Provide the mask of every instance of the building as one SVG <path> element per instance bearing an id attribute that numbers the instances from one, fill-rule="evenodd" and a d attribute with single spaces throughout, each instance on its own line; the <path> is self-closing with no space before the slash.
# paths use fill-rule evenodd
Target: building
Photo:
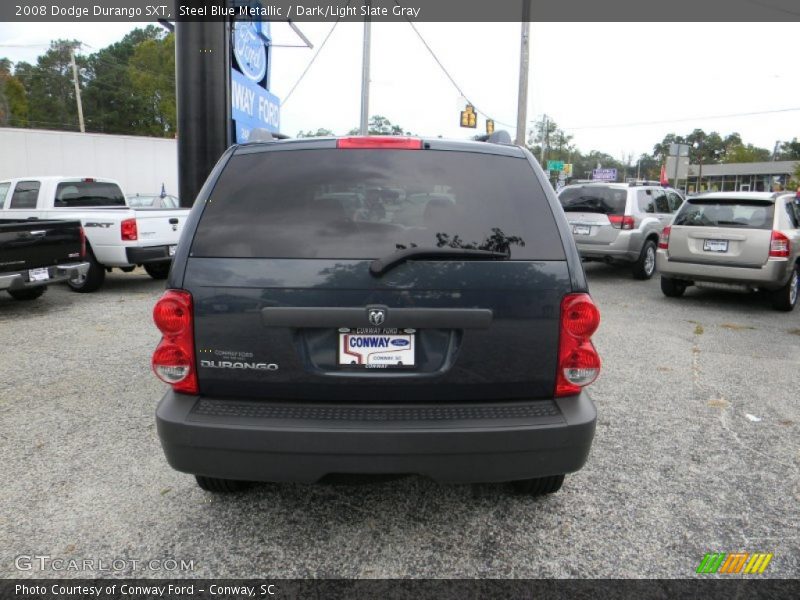
<path id="1" fill-rule="evenodd" d="M 800 164 L 800 161 L 773 161 L 767 162 L 716 164 L 702 165 L 702 173 L 699 165 L 693 164 L 689 166 L 688 180 L 685 188 L 687 192 L 702 191 L 774 191 L 778 185 L 782 189 L 786 189 L 787 184 Z M 703 177 L 698 187 L 698 176 Z"/>

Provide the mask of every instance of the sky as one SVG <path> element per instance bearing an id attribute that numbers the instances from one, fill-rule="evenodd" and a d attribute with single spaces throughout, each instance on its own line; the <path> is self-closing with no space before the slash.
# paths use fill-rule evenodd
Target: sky
<path id="1" fill-rule="evenodd" d="M 799 23 L 531 23 L 528 120 L 541 119 L 544 113 L 567 131 L 580 151 L 601 150 L 617 158 L 646 153 L 669 132 L 684 134 L 696 128 L 728 134 L 737 131 L 745 141 L 771 150 L 776 141 L 800 137 L 800 63 L 798 51 Z M 520 51 L 520 23 L 419 23 L 415 26 L 465 95 L 454 87 L 408 23 L 372 23 L 370 114 L 380 114 L 414 134 L 467 139 L 476 131 L 458 127 L 459 114 L 468 98 L 481 112 L 495 118 L 496 126 L 515 135 Z M 281 130 L 293 137 L 300 130 L 326 128 L 342 135 L 359 123 L 363 24 L 340 23 L 291 97 L 285 98 L 329 31 L 333 23 L 301 23 L 300 28 L 314 45 L 314 49 L 275 47 L 273 53 L 271 91 L 282 99 Z M 54 38 L 75 38 L 85 43 L 84 52 L 91 53 L 119 39 L 137 23 L 0 23 L 0 55 L 15 61 L 33 61 Z M 301 44 L 300 40 L 285 23 L 275 23 L 272 28 L 275 44 Z M 729 116 L 785 109 L 797 109 L 769 114 Z M 477 131 L 483 133 L 483 116 Z"/>

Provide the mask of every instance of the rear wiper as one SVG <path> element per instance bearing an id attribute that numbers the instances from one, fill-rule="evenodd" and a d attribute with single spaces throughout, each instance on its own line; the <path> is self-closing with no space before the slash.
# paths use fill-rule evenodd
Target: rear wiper
<path id="1" fill-rule="evenodd" d="M 374 276 L 380 276 L 396 266 L 409 260 L 501 260 L 510 258 L 510 253 L 476 249 L 460 248 L 429 248 L 415 247 L 398 251 L 388 256 L 371 261 L 369 271 Z"/>

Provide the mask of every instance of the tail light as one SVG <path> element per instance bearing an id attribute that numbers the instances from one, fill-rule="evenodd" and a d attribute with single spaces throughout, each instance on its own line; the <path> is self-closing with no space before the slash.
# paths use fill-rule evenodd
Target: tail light
<path id="1" fill-rule="evenodd" d="M 789 238 L 779 231 L 772 231 L 769 255 L 771 257 L 788 258 L 790 255 L 791 247 Z"/>
<path id="2" fill-rule="evenodd" d="M 589 385 L 596 379 L 600 372 L 601 362 L 598 354 L 590 339 L 600 324 L 600 313 L 588 293 L 566 295 L 561 303 L 560 340 L 555 395 L 560 397 L 578 394 L 582 387 Z"/>
<path id="3" fill-rule="evenodd" d="M 130 219 L 126 219 L 121 222 L 121 239 L 124 241 L 136 241 L 138 238 L 138 233 L 136 219 L 132 218 Z"/>
<path id="4" fill-rule="evenodd" d="M 611 224 L 614 228 L 625 230 L 630 230 L 634 229 L 634 220 L 632 216 L 628 215 L 609 215 L 608 218 Z"/>
<path id="5" fill-rule="evenodd" d="M 659 237 L 658 248 L 661 249 L 668 249 L 670 236 L 671 228 L 670 226 L 666 226 L 662 231 Z"/>
<path id="6" fill-rule="evenodd" d="M 84 228 L 80 226 L 80 243 L 81 247 L 80 252 L 80 258 L 82 259 L 86 257 L 86 237 Z"/>
<path id="7" fill-rule="evenodd" d="M 198 385 L 194 350 L 192 297 L 189 292 L 182 290 L 167 290 L 156 303 L 153 312 L 154 322 L 163 335 L 152 357 L 152 368 L 157 377 L 164 382 L 172 386 L 175 391 L 190 394 L 198 394 Z"/>
<path id="8" fill-rule="evenodd" d="M 351 137 L 341 138 L 337 140 L 337 148 L 342 149 L 384 149 L 417 150 L 422 149 L 422 140 L 418 138 L 414 138 L 398 136 L 361 136 L 359 137 Z"/>

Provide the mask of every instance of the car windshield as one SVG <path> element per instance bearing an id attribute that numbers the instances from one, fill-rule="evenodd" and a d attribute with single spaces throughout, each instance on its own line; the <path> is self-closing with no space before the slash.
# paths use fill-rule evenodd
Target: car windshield
<path id="1" fill-rule="evenodd" d="M 563 189 L 559 195 L 559 199 L 565 212 L 590 212 L 604 214 L 624 214 L 627 197 L 627 190 L 608 186 L 588 185 L 584 186 L 570 186 Z"/>
<path id="2" fill-rule="evenodd" d="M 548 201 L 529 163 L 525 159 L 472 152 L 438 151 L 320 149 L 316 150 L 264 151 L 233 156 L 217 183 L 201 218 L 192 249 L 192 256 L 230 257 L 331 258 L 374 259 L 408 248 L 465 248 L 509 252 L 512 259 L 563 260 L 563 249 Z"/>
<path id="3" fill-rule="evenodd" d="M 702 226 L 765 229 L 771 229 L 773 224 L 774 202 L 768 201 L 737 199 L 714 199 L 697 197 L 688 199 L 676 217 L 674 226 Z"/>
<path id="4" fill-rule="evenodd" d="M 62 182 L 57 185 L 55 197 L 54 206 L 62 208 L 87 207 L 126 207 L 126 201 L 118 185 L 112 183 L 92 181 L 75 181 L 73 182 Z"/>

